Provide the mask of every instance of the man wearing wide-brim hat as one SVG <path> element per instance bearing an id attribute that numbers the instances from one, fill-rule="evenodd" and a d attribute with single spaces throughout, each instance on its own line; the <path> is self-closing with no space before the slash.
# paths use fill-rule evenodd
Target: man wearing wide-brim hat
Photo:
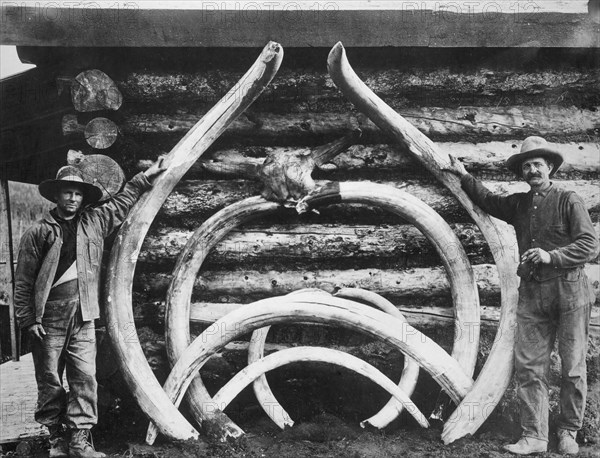
<path id="1" fill-rule="evenodd" d="M 65 166 L 59 170 L 55 179 L 42 182 L 39 186 L 40 194 L 57 205 L 30 227 L 21 238 L 15 278 L 14 304 L 19 325 L 32 339 L 32 352 L 38 389 L 38 398 L 35 415 L 35 420 L 48 427 L 50 434 L 50 457 L 101 458 L 104 454 L 94 450 L 89 437 L 90 430 L 97 422 L 96 346 L 94 320 L 99 318 L 99 279 L 104 240 L 126 217 L 129 211 L 144 191 L 151 187 L 150 180 L 163 171 L 162 161 L 158 161 L 147 170 L 133 177 L 122 190 L 109 200 L 101 203 L 102 191 L 96 185 L 85 182 L 79 168 L 75 166 Z M 65 369 L 70 391 L 67 395 L 62 385 L 62 374 Z"/>
<path id="2" fill-rule="evenodd" d="M 514 154 L 507 159 L 506 166 L 530 185 L 529 192 L 502 196 L 494 194 L 468 173 L 459 161 L 451 156 L 451 165 L 447 170 L 460 176 L 462 187 L 475 203 L 488 213 L 513 225 L 516 232 L 521 262 L 517 273 L 521 278 L 517 316 L 517 327 L 515 347 L 515 369 L 517 381 L 517 393 L 520 400 L 522 436 L 518 442 L 504 447 L 507 451 L 524 455 L 546 451 L 548 442 L 548 419 L 549 409 L 547 377 L 550 365 L 550 355 L 557 335 L 562 368 L 560 403 L 560 415 L 557 421 L 560 453 L 578 453 L 576 433 L 582 426 L 587 393 L 586 374 L 586 359 L 590 309 L 595 299 L 583 267 L 598 255 L 598 239 L 583 201 L 575 192 L 564 190 L 549 181 L 564 161 L 562 154 L 540 137 L 533 136 L 525 139 L 518 154 Z"/>

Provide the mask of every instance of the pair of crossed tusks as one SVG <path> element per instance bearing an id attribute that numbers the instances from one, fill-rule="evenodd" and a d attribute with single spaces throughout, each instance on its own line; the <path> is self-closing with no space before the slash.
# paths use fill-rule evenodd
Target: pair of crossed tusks
<path id="1" fill-rule="evenodd" d="M 351 69 L 340 42 L 333 48 L 328 59 L 329 73 L 336 84 L 349 99 L 379 127 L 404 146 L 454 194 L 479 226 L 492 249 L 499 272 L 502 292 L 502 309 L 499 332 L 487 362 L 474 385 L 471 379 L 477 351 L 478 338 L 459 339 L 457 329 L 452 356 L 396 316 L 347 300 L 312 293 L 308 299 L 302 296 L 267 299 L 232 312 L 219 320 L 190 344 L 189 323 L 190 285 L 208 251 L 233 227 L 262 213 L 273 211 L 278 205 L 253 197 L 227 208 L 207 221 L 198 231 L 204 234 L 201 242 L 192 239 L 180 257 L 168 296 L 167 336 L 169 357 L 177 361 L 164 387 L 160 387 L 145 358 L 134 330 L 131 295 L 135 265 L 143 240 L 152 221 L 169 194 L 188 169 L 237 116 L 253 102 L 275 75 L 283 56 L 282 47 L 272 41 L 263 50 L 260 57 L 233 89 L 194 126 L 166 157 L 168 168 L 135 206 L 120 230 L 110 258 L 107 287 L 107 321 L 117 360 L 127 383 L 139 404 L 160 432 L 173 439 L 184 440 L 198 437 L 198 433 L 176 408 L 188 388 L 192 413 L 205 429 L 215 428 L 220 436 L 238 436 L 243 433 L 222 411 L 195 374 L 208 358 L 237 336 L 268 325 L 285 322 L 312 322 L 336 324 L 358 330 L 391 343 L 429 372 L 459 406 L 445 424 L 442 439 L 447 443 L 476 431 L 491 412 L 504 392 L 511 376 L 516 308 L 516 262 L 509 250 L 516 243 L 509 229 L 497 225 L 468 199 L 455 176 L 442 170 L 450 158 L 437 150 L 434 144 L 370 91 Z M 450 257 L 446 247 L 461 247 L 453 232 L 435 212 L 413 197 L 384 185 L 341 183 L 307 198 L 307 205 L 318 206 L 340 201 L 370 203 L 407 217 L 424 232 L 437 247 L 449 275 L 458 324 L 469 325 L 478 333 L 479 304 L 472 272 L 463 250 L 453 250 Z M 247 374 L 236 379 L 233 390 L 267 368 L 299 355 L 287 353 L 282 357 L 262 358 L 249 365 Z M 384 380 L 376 373 L 362 365 L 362 373 L 378 381 L 424 425 L 422 416 L 406 398 L 408 394 Z M 261 357 L 260 344 L 256 344 L 254 360 Z M 358 368 L 358 362 L 346 359 L 342 363 Z M 327 356 L 340 363 L 339 355 L 328 352 Z M 157 434 L 151 429 L 147 439 L 151 442 Z M 231 395 L 224 394 L 216 399 L 225 402 Z M 390 409 L 397 412 L 398 403 L 394 402 Z"/>

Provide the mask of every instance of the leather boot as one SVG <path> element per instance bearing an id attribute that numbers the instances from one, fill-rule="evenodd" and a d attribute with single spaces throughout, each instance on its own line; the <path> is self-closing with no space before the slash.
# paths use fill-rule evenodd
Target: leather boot
<path id="1" fill-rule="evenodd" d="M 90 431 L 82 429 L 72 429 L 71 439 L 69 445 L 69 456 L 72 458 L 104 458 L 107 456 L 103 453 L 95 450 L 91 441 Z"/>
<path id="2" fill-rule="evenodd" d="M 68 458 L 69 454 L 68 440 L 67 439 L 68 431 L 64 429 L 62 425 L 52 425 L 47 427 L 50 433 L 49 442 L 50 447 L 49 450 L 49 458 Z"/>
<path id="3" fill-rule="evenodd" d="M 579 451 L 579 447 L 576 441 L 576 431 L 558 428 L 557 432 L 558 438 L 558 449 L 559 453 L 564 454 L 577 454 Z"/>
<path id="4" fill-rule="evenodd" d="M 547 442 L 543 440 L 530 437 L 522 437 L 518 442 L 514 444 L 506 445 L 502 448 L 514 454 L 523 455 L 527 455 L 537 453 L 542 453 L 547 451 Z"/>

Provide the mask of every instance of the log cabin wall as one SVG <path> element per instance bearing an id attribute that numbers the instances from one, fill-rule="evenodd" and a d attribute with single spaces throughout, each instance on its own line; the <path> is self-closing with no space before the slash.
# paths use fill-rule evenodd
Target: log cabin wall
<path id="1" fill-rule="evenodd" d="M 157 217 L 140 253 L 134 284 L 134 310 L 142 343 L 159 379 L 168 371 L 164 354 L 164 299 L 175 261 L 191 233 L 211 215 L 233 202 L 260 193 L 261 186 L 252 176 L 268 152 L 311 149 L 358 129 L 363 132 L 358 142 L 313 176 L 320 181 L 373 181 L 401 188 L 425 201 L 453 226 L 474 268 L 483 308 L 483 323 L 487 330 L 482 341 L 482 363 L 493 338 L 493 325 L 499 314 L 499 287 L 491 250 L 479 231 L 453 197 L 399 147 L 388 144 L 388 139 L 341 95 L 326 73 L 327 47 L 285 47 L 284 63 L 270 87 L 222 136 L 177 186 Z M 366 84 L 436 143 L 464 161 L 468 170 L 499 192 L 513 192 L 527 187 L 502 166 L 528 135 L 541 135 L 564 151 L 566 163 L 554 178 L 561 186 L 575 191 L 583 198 L 600 233 L 600 141 L 600 73 L 598 48 L 564 47 L 479 48 L 471 47 L 348 47 L 348 58 Z M 196 332 L 237 305 L 314 286 L 331 292 L 346 286 L 362 287 L 382 294 L 405 312 L 418 326 L 448 349 L 453 339 L 452 301 L 444 270 L 432 245 L 416 229 L 380 209 L 341 204 L 300 216 L 289 208 L 234 230 L 209 256 L 196 282 L 191 318 Z M 184 48 L 60 48 L 20 47 L 21 58 L 37 63 L 54 101 L 46 107 L 43 132 L 52 146 L 44 158 L 14 160 L 11 167 L 31 180 L 52 176 L 65 160 L 67 147 L 112 156 L 130 177 L 164 152 L 168 152 L 241 76 L 256 57 L 259 49 L 234 47 Z M 84 113 L 74 110 L 69 94 L 78 73 L 97 68 L 114 80 L 124 99 L 119 109 Z M 275 331 L 270 339 L 275 349 L 277 344 L 314 343 L 353 347 L 377 362 L 373 350 L 365 350 L 365 340 L 347 333 L 312 327 L 287 326 Z M 118 127 L 118 138 L 112 147 L 100 150 L 91 148 L 84 135 L 87 124 L 100 116 L 109 119 Z M 597 259 L 585 267 L 600 298 L 600 267 Z M 217 380 L 225 370 L 218 364 L 207 369 Z M 598 335 L 598 300 L 593 311 Z M 245 344 L 227 346 L 232 355 Z"/>
<path id="2" fill-rule="evenodd" d="M 477 49 L 356 49 L 348 51 L 360 75 L 375 92 L 446 150 L 464 160 L 469 170 L 496 190 L 510 193 L 527 187 L 503 167 L 503 161 L 520 147 L 521 140 L 530 135 L 541 135 L 561 148 L 568 162 L 555 176 L 562 186 L 576 191 L 583 197 L 598 229 L 599 120 L 596 108 L 600 102 L 596 50 L 546 49 L 481 50 Z M 489 246 L 454 199 L 397 146 L 388 145 L 385 136 L 342 97 L 327 75 L 325 67 L 327 49 L 287 49 L 282 69 L 263 96 L 235 122 L 185 177 L 164 205 L 142 250 L 138 264 L 135 289 L 141 316 L 144 303 L 162 300 L 177 256 L 192 231 L 211 215 L 228 204 L 260 193 L 261 185 L 251 176 L 268 152 L 315 148 L 360 127 L 363 136 L 326 169 L 315 173 L 316 180 L 370 180 L 401 188 L 424 200 L 454 226 L 474 266 L 483 304 L 492 308 L 498 304 L 499 291 Z M 343 286 L 361 286 L 381 293 L 401 306 L 451 306 L 445 275 L 433 247 L 413 228 L 378 209 L 347 205 L 330 207 L 317 214 L 298 216 L 291 209 L 236 230 L 212 252 L 197 283 L 195 301 L 212 310 L 217 304 L 244 303 L 306 287 L 321 287 L 330 290 Z M 89 62 L 86 68 L 100 68 L 114 79 L 123 96 L 124 105 L 115 112 L 66 113 L 61 116 L 63 136 L 73 145 L 89 153 L 102 151 L 120 162 L 129 177 L 159 155 L 168 152 L 187 131 L 241 76 L 256 54 L 246 49 L 207 50 L 179 49 L 166 51 L 125 49 L 117 56 L 95 50 L 97 63 Z M 101 115 L 115 121 L 120 135 L 113 147 L 95 151 L 84 141 L 85 124 Z M 70 82 L 84 66 L 59 74 L 59 83 Z M 593 279 L 598 279 L 597 263 L 586 268 Z"/>

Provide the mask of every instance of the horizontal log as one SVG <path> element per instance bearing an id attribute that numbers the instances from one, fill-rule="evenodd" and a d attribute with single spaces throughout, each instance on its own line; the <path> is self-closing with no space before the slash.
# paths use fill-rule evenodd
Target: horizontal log
<path id="1" fill-rule="evenodd" d="M 513 106 L 496 108 L 464 107 L 455 109 L 426 107 L 398 110 L 401 114 L 424 134 L 436 141 L 474 141 L 524 138 L 530 135 L 540 135 L 551 141 L 589 141 L 590 137 L 597 136 L 600 128 L 600 119 L 595 110 L 578 108 Z M 278 115 L 270 113 L 247 112 L 238 118 L 223 134 L 228 141 L 244 139 L 244 143 L 273 144 L 277 145 L 318 143 L 344 135 L 350 129 L 360 128 L 363 132 L 363 143 L 386 143 L 388 138 L 369 120 L 364 115 L 347 111 L 343 113 L 314 113 Z M 119 127 L 125 135 L 143 136 L 150 134 L 183 136 L 205 113 L 200 109 L 198 112 L 163 114 L 152 113 L 124 114 Z M 80 135 L 85 126 L 77 123 L 76 115 L 65 115 L 63 119 L 63 135 Z"/>
<path id="2" fill-rule="evenodd" d="M 329 172 L 358 172 L 371 173 L 415 171 L 423 171 L 422 167 L 399 147 L 394 145 L 381 144 L 379 145 L 353 145 L 348 150 L 335 157 L 324 169 Z M 203 158 L 191 170 L 187 177 L 199 176 L 203 171 L 214 173 L 224 177 L 243 178 L 255 178 L 258 168 L 264 161 L 266 154 L 275 154 L 302 148 L 269 147 L 240 147 L 238 148 L 217 150 Z M 441 151 L 452 154 L 462 160 L 468 170 L 472 173 L 484 173 L 515 177 L 505 166 L 506 159 L 517 151 L 521 142 L 516 140 L 505 142 L 492 142 L 475 144 L 463 142 L 441 142 L 437 144 Z M 558 179 L 574 174 L 597 174 L 600 170 L 600 143 L 583 143 L 550 144 L 565 156 L 566 161 L 556 175 Z M 145 169 L 151 164 L 148 160 L 139 164 L 139 169 Z"/>
<path id="3" fill-rule="evenodd" d="M 356 226 L 307 224 L 308 225 L 292 224 L 293 225 L 254 226 L 234 231 L 216 247 L 205 262 L 211 266 L 234 265 L 249 263 L 272 266 L 281 266 L 292 261 L 318 263 L 339 263 L 342 259 L 349 262 L 366 261 L 376 259 L 380 262 L 406 264 L 407 260 L 414 262 L 416 266 L 430 263 L 439 264 L 439 258 L 433 246 L 421 232 L 411 225 L 389 226 L 360 225 Z M 160 229 L 150 234 L 146 238 L 137 262 L 146 269 L 151 265 L 159 266 L 161 270 L 170 270 L 193 232 L 169 227 Z M 470 256 L 489 257 L 489 250 L 482 235 L 473 224 L 454 224 L 453 228 Z"/>
<path id="4" fill-rule="evenodd" d="M 434 247 L 420 231 L 411 225 L 345 225 L 291 224 L 289 225 L 253 226 L 235 230 L 214 248 L 205 263 L 213 267 L 249 263 L 265 267 L 284 266 L 291 262 L 323 266 L 343 262 L 348 266 L 371 261 L 376 259 L 380 266 L 415 267 L 439 264 L 439 257 Z M 138 264 L 148 270 L 151 265 L 162 270 L 171 270 L 193 231 L 167 227 L 152 232 L 146 237 L 138 259 Z M 451 225 L 472 263 L 492 262 L 491 252 L 482 234 L 473 223 Z M 600 223 L 596 222 L 593 227 L 600 236 Z M 458 247 L 447 247 L 451 252 Z"/>
<path id="5" fill-rule="evenodd" d="M 197 227 L 200 220 L 228 205 L 245 198 L 260 194 L 260 185 L 254 182 L 241 180 L 212 180 L 200 181 L 191 180 L 181 182 L 171 194 L 164 204 L 157 218 L 162 222 L 170 225 L 181 224 L 190 227 Z M 404 182 L 386 182 L 385 184 L 401 189 L 424 201 L 440 214 L 454 218 L 460 218 L 465 221 L 466 217 L 463 209 L 446 189 L 437 184 L 409 181 Z M 597 180 L 572 180 L 557 182 L 562 188 L 575 191 L 582 197 L 589 211 L 595 213 L 600 211 L 600 188 Z M 492 191 L 504 194 L 527 191 L 528 187 L 525 182 L 484 182 Z M 334 215 L 335 211 L 323 210 L 322 215 L 329 213 Z M 356 212 L 351 213 L 355 216 Z"/>
<path id="6" fill-rule="evenodd" d="M 420 326 L 443 325 L 454 319 L 454 314 L 452 309 L 447 307 L 426 306 L 420 307 L 398 306 L 398 308 L 407 319 L 412 326 Z M 219 303 L 197 302 L 191 304 L 190 315 L 190 321 L 195 323 L 206 324 L 211 324 L 231 312 L 249 304 L 231 303 Z M 500 312 L 498 308 L 481 306 L 481 315 L 482 325 L 487 326 L 495 326 L 499 320 Z"/>
<path id="7" fill-rule="evenodd" d="M 398 308 L 412 326 L 419 327 L 442 326 L 450 324 L 454 322 L 455 318 L 453 309 L 446 307 L 433 307 L 429 306 L 418 307 L 398 306 Z M 190 313 L 190 321 L 203 324 L 211 324 L 231 312 L 247 304 L 231 303 L 222 304 L 220 303 L 192 303 Z M 500 311 L 498 308 L 482 306 L 480 310 L 481 324 L 482 327 L 496 327 L 500 318 Z M 600 308 L 593 306 L 590 327 L 590 332 L 592 336 L 600 337 Z"/>
<path id="8" fill-rule="evenodd" d="M 194 288 L 194 298 L 243 298 L 243 303 L 268 297 L 282 295 L 304 288 L 319 288 L 332 293 L 342 287 L 354 287 L 366 289 L 384 295 L 392 300 L 417 302 L 421 299 L 445 298 L 450 296 L 450 289 L 444 268 L 415 268 L 403 270 L 365 269 L 348 270 L 278 271 L 237 270 L 233 271 L 204 271 L 196 280 Z M 500 292 L 497 269 L 495 265 L 483 264 L 473 266 L 480 296 L 497 296 Z M 164 296 L 171 279 L 171 274 L 142 274 L 134 280 L 141 291 L 152 296 Z M 600 297 L 600 265 L 588 264 L 585 269 L 597 298 Z"/>
<path id="9" fill-rule="evenodd" d="M 85 4 L 63 5 L 59 2 L 45 6 L 32 2 L 8 2 L 2 6 L 3 25 L 0 36 L 2 44 L 31 46 L 132 47 L 260 47 L 274 37 L 282 37 L 288 47 L 329 47 L 340 39 L 348 47 L 382 46 L 457 47 L 592 47 L 597 46 L 598 24 L 590 19 L 585 0 L 532 2 L 520 0 L 513 2 L 477 3 L 458 0 L 447 4 L 433 1 L 413 2 L 382 1 L 365 3 L 348 1 L 328 2 L 295 2 L 293 7 L 284 2 L 250 2 L 241 6 L 239 2 L 184 2 L 166 5 L 162 3 L 144 1 L 105 8 L 90 8 Z"/>
<path id="10" fill-rule="evenodd" d="M 538 105 L 553 104 L 571 106 L 586 106 L 599 98 L 598 71 L 572 68 L 558 70 L 522 71 L 495 70 L 473 67 L 467 70 L 451 68 L 415 68 L 412 64 L 410 70 L 385 67 L 381 63 L 379 68 L 357 67 L 357 71 L 368 86 L 391 106 L 397 108 L 411 106 L 449 106 L 468 105 L 473 106 Z M 207 68 L 194 72 L 165 72 L 141 70 L 132 71 L 116 81 L 128 103 L 151 102 L 189 104 L 190 102 L 211 104 L 220 99 L 243 73 L 233 71 L 225 72 L 221 70 Z M 253 107 L 262 111 L 262 106 L 280 105 L 285 104 L 290 111 L 344 111 L 351 105 L 338 91 L 325 71 L 282 69 L 277 78 Z"/>

